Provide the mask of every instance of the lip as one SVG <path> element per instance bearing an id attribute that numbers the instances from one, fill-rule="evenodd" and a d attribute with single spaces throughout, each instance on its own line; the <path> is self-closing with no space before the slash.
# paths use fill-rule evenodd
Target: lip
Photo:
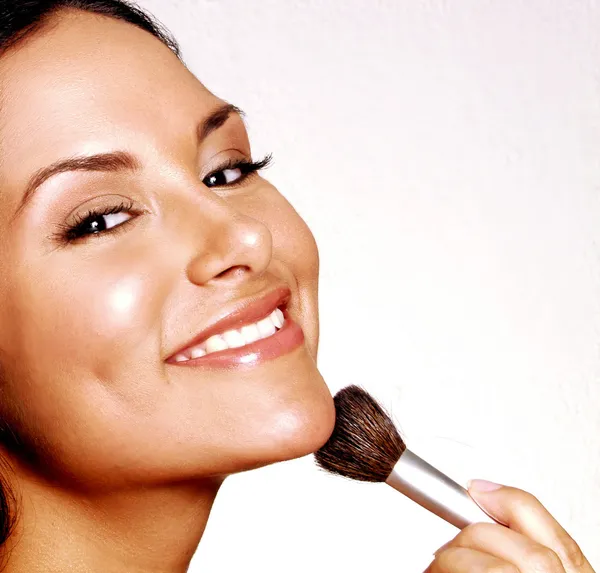
<path id="1" fill-rule="evenodd" d="M 260 361 L 272 359 L 287 353 L 299 346 L 304 340 L 304 335 L 301 328 L 289 315 L 286 306 L 291 296 L 291 290 L 287 287 L 278 287 L 257 301 L 246 303 L 231 312 L 205 329 L 166 359 L 166 363 L 182 367 L 205 366 L 231 366 L 245 364 L 253 364 Z M 199 344 L 216 334 L 221 334 L 227 330 L 236 329 L 263 319 L 273 312 L 277 307 L 283 311 L 285 321 L 283 327 L 273 335 L 241 347 L 227 349 L 183 362 L 175 362 L 175 356 L 189 348 Z"/>

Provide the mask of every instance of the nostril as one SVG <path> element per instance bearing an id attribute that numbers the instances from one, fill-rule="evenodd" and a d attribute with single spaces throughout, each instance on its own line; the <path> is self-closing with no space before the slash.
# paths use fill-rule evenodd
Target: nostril
<path id="1" fill-rule="evenodd" d="M 243 265 L 238 265 L 227 268 L 214 277 L 217 278 L 234 278 L 244 274 L 251 270 L 250 267 Z"/>

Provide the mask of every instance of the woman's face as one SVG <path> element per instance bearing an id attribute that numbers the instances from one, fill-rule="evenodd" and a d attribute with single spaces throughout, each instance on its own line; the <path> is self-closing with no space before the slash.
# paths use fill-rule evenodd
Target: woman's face
<path id="1" fill-rule="evenodd" d="M 122 483 L 155 482 L 226 474 L 306 454 L 323 445 L 333 428 L 333 401 L 315 365 L 318 341 L 317 289 L 318 255 L 312 235 L 300 217 L 274 187 L 258 175 L 242 176 L 247 168 L 231 167 L 252 157 L 245 127 L 238 114 L 204 88 L 167 47 L 148 33 L 126 23 L 81 12 L 64 12 L 48 27 L 0 59 L 1 102 L 0 141 L 0 313 L 1 417 L 22 442 L 21 462 L 26 456 L 37 472 L 98 488 Z M 237 320 L 208 331 L 212 335 L 262 319 L 279 305 L 302 328 L 304 339 L 292 328 L 248 347 L 255 329 L 246 329 L 245 347 L 222 351 L 216 338 L 202 358 L 181 362 L 180 349 L 190 358 L 189 344 L 226 315 L 241 310 Z M 92 168 L 82 160 L 42 182 L 22 204 L 31 176 L 61 160 L 117 153 L 96 159 Z"/>

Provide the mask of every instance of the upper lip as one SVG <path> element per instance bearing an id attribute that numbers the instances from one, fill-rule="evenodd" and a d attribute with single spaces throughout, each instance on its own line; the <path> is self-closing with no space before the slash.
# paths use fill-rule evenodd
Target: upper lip
<path id="1" fill-rule="evenodd" d="M 200 344 L 212 336 L 256 322 L 266 317 L 277 308 L 286 306 L 291 296 L 291 291 L 289 287 L 285 286 L 280 286 L 257 299 L 256 297 L 239 302 L 228 312 L 222 313 L 222 317 L 212 323 L 170 355 L 167 359 L 168 360 L 194 346 Z"/>

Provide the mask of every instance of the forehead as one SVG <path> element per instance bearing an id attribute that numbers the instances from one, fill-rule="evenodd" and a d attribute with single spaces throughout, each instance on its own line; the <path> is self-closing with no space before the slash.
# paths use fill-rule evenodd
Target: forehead
<path id="1" fill-rule="evenodd" d="M 219 101 L 189 72 L 168 47 L 149 33 L 126 22 L 70 9 L 57 15 L 51 24 L 0 59 L 1 106 L 0 111 L 0 177 L 17 177 L 61 157 L 77 153 L 101 151 L 108 147 L 124 147 L 130 138 L 142 138 L 149 143 L 160 137 L 159 146 L 172 134 L 192 133 L 194 120 L 200 118 Z"/>

